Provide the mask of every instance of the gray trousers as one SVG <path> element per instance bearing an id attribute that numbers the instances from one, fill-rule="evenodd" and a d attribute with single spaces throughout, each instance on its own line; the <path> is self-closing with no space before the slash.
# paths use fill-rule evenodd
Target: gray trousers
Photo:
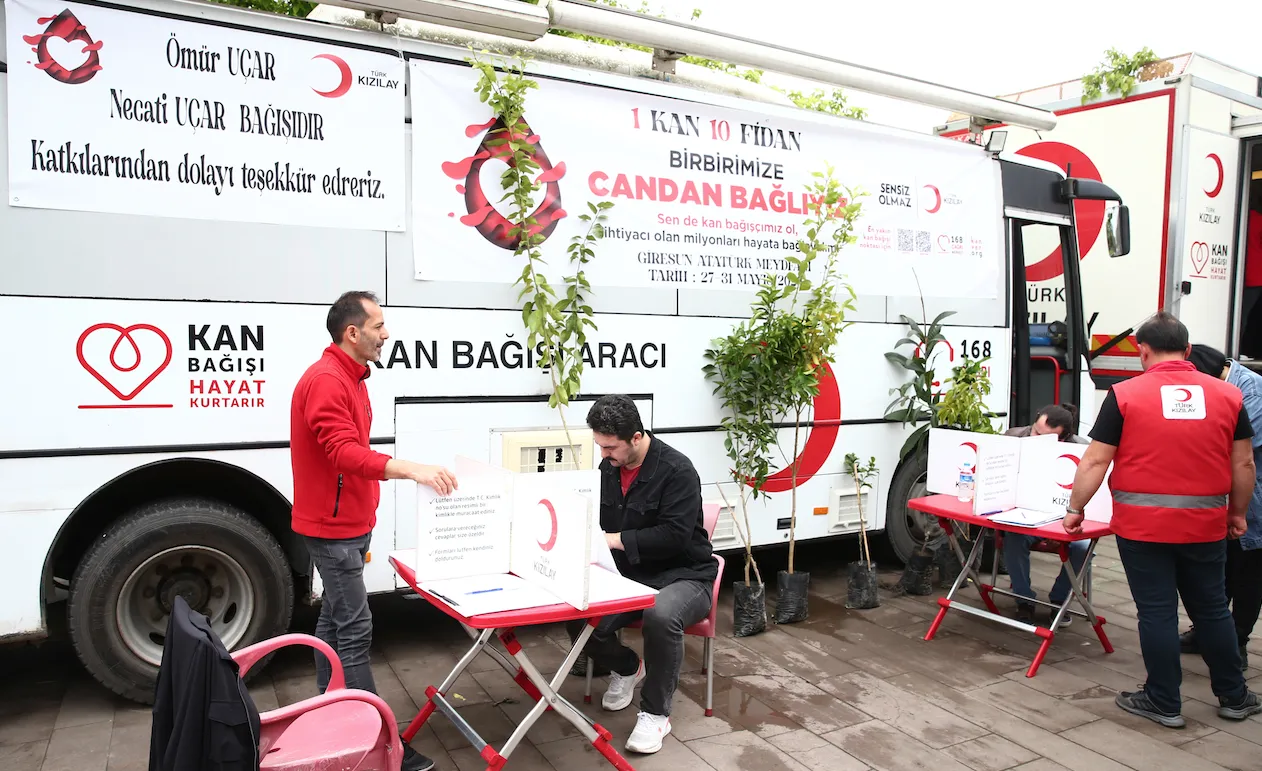
<path id="1" fill-rule="evenodd" d="M 305 537 L 306 544 L 324 584 L 321 608 L 314 635 L 334 649 L 344 669 L 347 688 L 376 692 L 370 661 L 373 626 L 363 574 L 364 562 L 371 540 L 371 533 L 360 537 L 348 539 L 324 539 Z M 322 653 L 315 651 L 318 692 L 325 693 L 331 676 L 331 665 Z"/>
<path id="2" fill-rule="evenodd" d="M 681 580 L 667 585 L 656 594 L 655 605 L 645 610 L 613 615 L 602 618 L 589 639 L 585 651 L 597 669 L 605 668 L 624 676 L 634 675 L 638 671 L 640 658 L 633 650 L 623 645 L 616 632 L 636 620 L 641 620 L 646 674 L 641 690 L 640 710 L 654 715 L 669 716 L 684 656 L 683 630 L 707 617 L 711 608 L 712 584 L 689 580 Z M 571 641 L 576 640 L 585 622 L 579 621 L 566 624 Z"/>

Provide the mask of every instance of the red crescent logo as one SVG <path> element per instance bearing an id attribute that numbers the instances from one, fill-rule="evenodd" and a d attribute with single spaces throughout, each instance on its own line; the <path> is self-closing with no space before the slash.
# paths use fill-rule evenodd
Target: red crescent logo
<path id="1" fill-rule="evenodd" d="M 543 551 L 548 552 L 554 548 L 557 539 L 558 531 L 558 522 L 556 513 L 552 503 L 546 499 L 541 499 L 540 504 L 545 506 L 550 516 L 551 529 L 549 539 L 545 542 L 541 541 L 537 543 Z"/>
<path id="2" fill-rule="evenodd" d="M 1214 198 L 1218 196 L 1223 186 L 1224 180 L 1224 168 L 1220 157 L 1214 153 L 1210 153 L 1206 157 L 1215 163 L 1217 171 L 1217 180 L 1213 189 L 1204 191 L 1209 198 Z"/>
<path id="3" fill-rule="evenodd" d="M 931 185 L 925 185 L 924 189 L 932 191 L 935 197 L 935 202 L 932 207 L 926 208 L 927 212 L 932 214 L 937 212 L 940 210 L 942 203 L 942 197 L 938 187 Z"/>
<path id="4" fill-rule="evenodd" d="M 1192 393 L 1188 389 L 1184 388 L 1175 389 L 1177 394 L 1182 392 L 1183 396 L 1179 397 L 1179 401 L 1184 402 L 1189 401 L 1192 397 Z"/>
<path id="5" fill-rule="evenodd" d="M 352 84 L 353 79 L 351 70 L 348 64 L 341 58 L 332 54 L 325 53 L 314 56 L 313 59 L 325 59 L 333 63 L 338 67 L 340 74 L 340 80 L 339 84 L 335 89 L 328 91 L 321 91 L 313 87 L 313 91 L 319 95 L 329 98 L 336 98 L 345 95 L 349 90 Z"/>
<path id="6" fill-rule="evenodd" d="M 839 432 L 841 417 L 841 399 L 836 378 L 827 361 L 822 364 L 824 372 L 819 381 L 819 392 L 813 401 L 814 423 L 801 452 L 795 460 L 797 467 L 797 482 L 799 486 L 809 480 L 825 463 L 832 450 Z M 769 476 L 762 489 L 767 492 L 783 492 L 793 488 L 793 462 L 789 465 Z"/>
<path id="7" fill-rule="evenodd" d="M 76 353 L 81 366 L 120 400 L 129 401 L 133 399 L 157 377 L 169 364 L 172 358 L 172 346 L 168 337 L 160 328 L 147 324 L 136 324 L 125 328 L 114 323 L 99 323 L 88 328 L 80 335 L 76 347 Z M 142 330 L 154 333 L 160 338 L 165 347 L 165 358 L 161 363 L 156 365 L 151 373 L 129 393 L 124 394 L 87 360 L 84 354 L 84 344 L 91 335 L 103 329 L 113 330 L 119 335 L 110 351 L 109 364 L 120 373 L 132 372 L 140 366 L 142 357 L 140 348 L 131 336 L 133 332 Z M 135 355 L 135 362 L 129 366 L 121 366 L 115 359 L 124 341 L 130 345 Z"/>
<path id="8" fill-rule="evenodd" d="M 1081 459 L 1078 456 L 1071 454 L 1060 455 L 1058 459 L 1067 459 L 1073 462 L 1075 469 L 1075 473 Z M 1057 482 L 1057 485 L 1062 488 L 1070 491 L 1073 487 L 1072 478 L 1070 484 L 1064 484 Z"/>
<path id="9" fill-rule="evenodd" d="M 1089 157 L 1075 147 L 1064 143 L 1047 141 L 1033 144 L 1019 150 L 1017 154 L 1051 163 L 1066 171 L 1072 163 L 1073 177 L 1098 181 L 1103 181 L 1099 171 Z M 1103 226 L 1105 206 L 1105 201 L 1076 201 L 1076 222 L 1079 233 L 1079 256 L 1081 262 L 1096 243 Z M 1030 282 L 1047 280 L 1063 275 L 1064 267 L 1061 247 L 1057 246 L 1047 257 L 1035 263 L 1026 265 L 1026 280 Z"/>

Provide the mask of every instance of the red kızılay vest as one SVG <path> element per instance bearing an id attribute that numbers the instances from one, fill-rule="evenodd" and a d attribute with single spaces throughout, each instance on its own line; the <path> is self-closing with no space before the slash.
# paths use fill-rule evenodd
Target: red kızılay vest
<path id="1" fill-rule="evenodd" d="M 1189 361 L 1172 361 L 1156 364 L 1144 373 L 1112 387 L 1124 424 L 1109 480 L 1113 502 L 1112 529 L 1116 535 L 1132 540 L 1167 543 L 1196 543 L 1223 540 L 1227 534 L 1228 495 L 1232 486 L 1232 444 L 1243 400 L 1239 388 L 1197 371 Z"/>

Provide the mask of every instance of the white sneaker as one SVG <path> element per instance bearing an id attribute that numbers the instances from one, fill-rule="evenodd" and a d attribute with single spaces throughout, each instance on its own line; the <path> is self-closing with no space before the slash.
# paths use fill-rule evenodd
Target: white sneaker
<path id="1" fill-rule="evenodd" d="M 619 711 L 629 706 L 633 699 L 635 687 L 645 678 L 645 668 L 642 659 L 634 676 L 624 676 L 612 671 L 609 677 L 609 685 L 602 699 L 602 705 L 605 710 L 612 711 Z"/>
<path id="2" fill-rule="evenodd" d="M 662 748 L 663 740 L 671 731 L 670 717 L 639 712 L 636 726 L 625 745 L 628 751 L 644 754 L 654 754 Z"/>

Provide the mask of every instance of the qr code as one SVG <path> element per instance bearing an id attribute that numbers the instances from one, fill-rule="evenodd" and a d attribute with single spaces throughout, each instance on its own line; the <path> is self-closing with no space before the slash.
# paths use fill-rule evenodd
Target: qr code
<path id="1" fill-rule="evenodd" d="M 913 252 L 914 233 L 911 229 L 900 228 L 897 235 L 898 241 L 898 250 L 902 252 Z"/>
<path id="2" fill-rule="evenodd" d="M 929 231 L 921 230 L 916 232 L 916 250 L 921 253 L 928 254 L 931 250 L 931 239 Z"/>

